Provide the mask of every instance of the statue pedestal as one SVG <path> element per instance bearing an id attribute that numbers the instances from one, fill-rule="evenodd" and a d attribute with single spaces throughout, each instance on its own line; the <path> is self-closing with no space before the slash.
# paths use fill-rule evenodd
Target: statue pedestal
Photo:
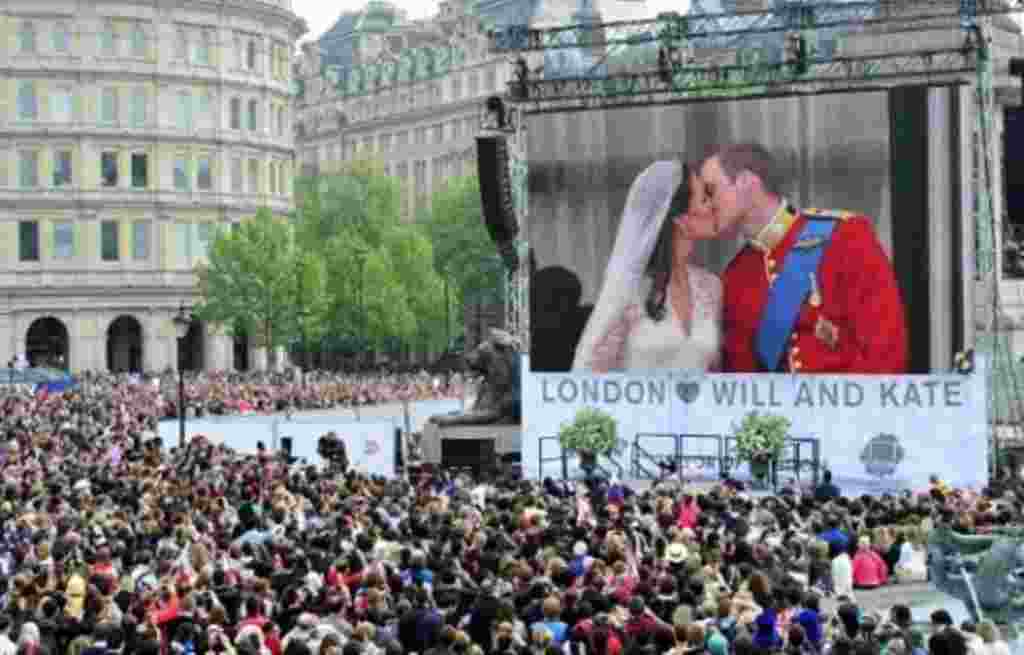
<path id="1" fill-rule="evenodd" d="M 495 459 L 507 455 L 521 453 L 521 425 L 475 425 L 442 427 L 429 422 L 423 427 L 421 444 L 422 462 L 438 465 L 444 468 L 452 466 L 472 468 L 479 471 L 490 471 L 496 463 Z"/>

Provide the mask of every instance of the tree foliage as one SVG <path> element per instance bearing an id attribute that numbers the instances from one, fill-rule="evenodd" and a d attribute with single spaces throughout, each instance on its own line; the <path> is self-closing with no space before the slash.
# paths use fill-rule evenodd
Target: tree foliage
<path id="1" fill-rule="evenodd" d="M 283 346 L 294 334 L 296 327 L 296 300 L 299 286 L 296 271 L 297 250 L 292 226 L 285 220 L 273 216 L 269 210 L 261 209 L 253 218 L 240 223 L 237 229 L 218 231 L 206 260 L 197 270 L 202 301 L 195 311 L 201 319 L 257 336 L 263 343 L 272 346 Z"/>
<path id="2" fill-rule="evenodd" d="M 458 290 L 460 305 L 475 302 L 496 302 L 501 300 L 503 269 L 499 261 L 495 246 L 488 233 L 484 221 L 478 178 L 474 175 L 451 179 L 433 194 L 429 215 L 425 220 L 434 249 L 435 268 L 450 279 Z"/>
<path id="3" fill-rule="evenodd" d="M 493 250 L 483 222 L 476 177 L 455 179 L 432 197 L 425 221 L 412 223 L 403 219 L 401 181 L 385 175 L 378 162 L 364 161 L 349 164 L 337 173 L 301 179 L 296 183 L 296 214 L 292 221 L 275 218 L 264 209 L 237 230 L 219 233 L 213 243 L 207 263 L 198 271 L 204 300 L 198 311 L 203 318 L 255 334 L 276 346 L 300 343 L 307 349 L 329 348 L 352 352 L 371 350 L 393 352 L 402 349 L 437 352 L 446 345 L 446 275 L 452 301 L 490 296 L 501 286 Z"/>

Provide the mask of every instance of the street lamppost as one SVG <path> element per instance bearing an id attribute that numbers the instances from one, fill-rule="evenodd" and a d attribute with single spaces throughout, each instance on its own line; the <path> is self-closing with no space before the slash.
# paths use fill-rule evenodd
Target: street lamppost
<path id="1" fill-rule="evenodd" d="M 359 265 L 358 292 L 359 313 L 360 349 L 365 348 L 367 337 L 367 324 L 366 307 L 364 295 L 364 276 L 367 251 L 360 249 L 354 253 Z M 364 353 L 360 352 L 356 362 L 362 362 L 364 359 Z"/>
<path id="2" fill-rule="evenodd" d="M 179 308 L 178 312 L 172 319 L 175 329 L 178 347 L 178 404 L 179 426 L 179 447 L 184 447 L 185 441 L 185 434 L 186 412 L 184 400 L 183 354 L 183 341 L 187 335 L 194 319 L 182 303 Z"/>

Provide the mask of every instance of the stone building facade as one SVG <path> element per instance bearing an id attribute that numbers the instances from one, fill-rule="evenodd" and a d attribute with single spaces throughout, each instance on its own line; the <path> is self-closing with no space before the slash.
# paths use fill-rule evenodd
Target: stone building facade
<path id="1" fill-rule="evenodd" d="M 635 0 L 604 0 L 598 4 L 588 0 L 443 0 L 437 15 L 428 20 L 410 21 L 402 10 L 384 0 L 371 0 L 361 11 L 344 14 L 317 42 L 306 44 L 297 66 L 302 83 L 296 109 L 297 153 L 303 171 L 311 173 L 336 167 L 347 160 L 373 158 L 383 161 L 386 172 L 405 183 L 404 210 L 410 221 L 447 178 L 476 171 L 476 141 L 483 116 L 483 104 L 489 96 L 504 95 L 512 78 L 514 55 L 490 52 L 490 30 L 509 24 L 527 24 L 538 27 L 641 17 L 645 3 Z M 579 57 L 557 52 L 542 61 L 546 75 L 587 74 Z"/>
<path id="2" fill-rule="evenodd" d="M 291 181 L 295 173 L 292 50 L 306 28 L 285 0 L 164 0 L 94 4 L 57 0 L 9 0 L 0 19 L 0 248 L 0 292 L 7 300 L 0 309 L 0 363 L 24 353 L 34 365 L 57 365 L 73 370 L 163 370 L 180 362 L 188 368 L 221 370 L 260 364 L 266 356 L 208 326 L 196 324 L 179 349 L 171 319 L 180 306 L 196 302 L 195 265 L 202 260 L 216 230 L 226 229 L 265 206 L 283 216 L 292 210 Z"/>

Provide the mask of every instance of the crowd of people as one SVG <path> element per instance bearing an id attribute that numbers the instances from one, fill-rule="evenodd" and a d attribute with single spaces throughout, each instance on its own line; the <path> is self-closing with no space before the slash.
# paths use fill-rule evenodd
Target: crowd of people
<path id="1" fill-rule="evenodd" d="M 88 379 L 79 389 L 49 395 L 12 392 L 1 398 L 3 489 L 0 504 L 0 655 L 215 654 L 240 655 L 751 655 L 773 652 L 801 655 L 1004 655 L 1009 646 L 993 623 L 953 625 L 949 613 L 937 612 L 929 628 L 912 622 L 909 608 L 900 604 L 879 615 L 857 604 L 867 589 L 927 579 L 924 542 L 931 527 L 946 523 L 962 531 L 981 531 L 1016 519 L 1010 491 L 994 487 L 979 493 L 947 489 L 937 478 L 927 493 L 849 498 L 827 483 L 812 494 L 793 488 L 773 497 L 754 498 L 732 483 L 701 490 L 666 483 L 641 492 L 617 482 L 573 483 L 492 478 L 481 482 L 423 467 L 395 480 L 290 463 L 270 451 L 247 456 L 197 437 L 184 448 L 164 449 L 154 435 L 155 423 L 166 413 L 169 379 L 156 383 L 105 378 Z M 211 412 L 240 398 L 272 409 L 277 402 L 342 402 L 406 391 L 424 395 L 452 393 L 451 387 L 418 380 L 379 381 L 387 393 L 359 395 L 367 383 L 327 379 L 299 382 L 207 376 L 189 380 L 189 405 Z"/>
<path id="2" fill-rule="evenodd" d="M 472 394 L 473 380 L 458 373 L 447 375 L 432 375 L 425 372 L 409 373 L 376 372 L 356 375 L 314 370 L 304 374 L 296 369 L 281 373 L 191 373 L 186 375 L 184 387 L 186 410 L 189 415 L 196 416 L 314 410 L 367 406 L 396 402 L 447 399 L 460 399 L 467 393 Z M 169 372 L 162 375 L 142 376 L 86 373 L 79 376 L 80 390 L 101 401 L 108 399 L 118 400 L 141 408 L 161 418 L 178 416 L 178 379 L 176 373 Z"/>

